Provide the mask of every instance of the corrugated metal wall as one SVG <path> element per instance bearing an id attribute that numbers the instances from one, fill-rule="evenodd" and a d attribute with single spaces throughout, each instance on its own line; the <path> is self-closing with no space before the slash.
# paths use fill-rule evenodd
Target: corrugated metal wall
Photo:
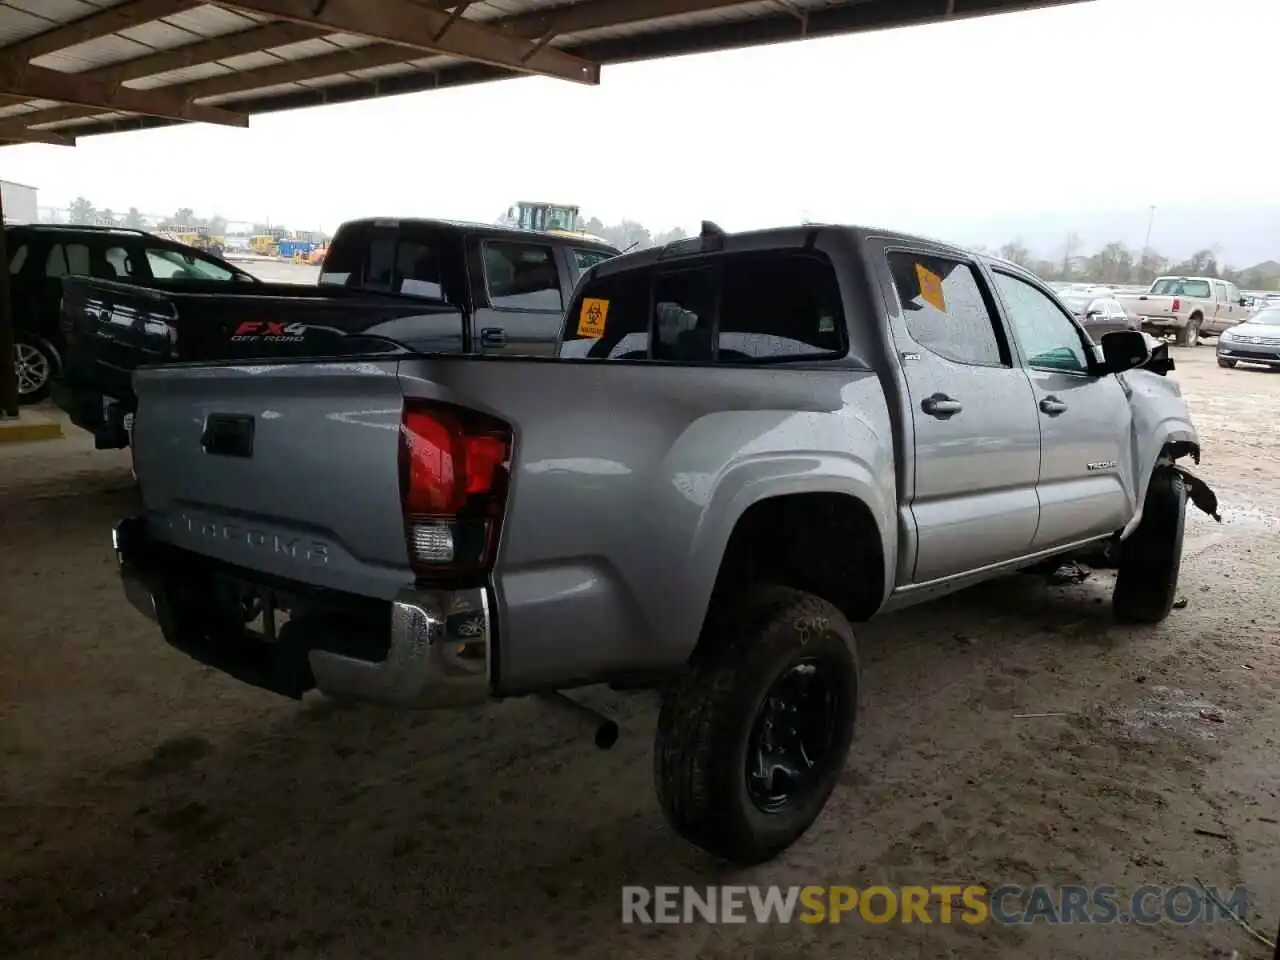
<path id="1" fill-rule="evenodd" d="M 5 223 L 16 223 L 37 222 L 37 191 L 35 187 L 0 180 L 0 192 L 2 196 Z"/>

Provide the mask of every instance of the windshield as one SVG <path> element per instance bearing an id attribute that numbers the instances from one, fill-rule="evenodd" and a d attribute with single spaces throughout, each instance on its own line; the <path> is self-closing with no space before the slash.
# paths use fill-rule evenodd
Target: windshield
<path id="1" fill-rule="evenodd" d="M 1267 308 L 1260 311 L 1252 317 L 1248 318 L 1245 322 L 1253 324 L 1276 326 L 1280 326 L 1280 307 L 1274 308 Z"/>
<path id="2" fill-rule="evenodd" d="M 1062 301 L 1073 313 L 1083 313 L 1089 304 L 1092 302 L 1093 298 L 1089 297 L 1085 297 L 1069 295 L 1059 295 Z"/>
<path id="3" fill-rule="evenodd" d="M 1207 280 L 1191 280 L 1175 278 L 1161 278 L 1155 282 L 1149 292 L 1156 295 L 1171 296 L 1182 296 L 1200 298 L 1210 298 L 1210 286 Z"/>

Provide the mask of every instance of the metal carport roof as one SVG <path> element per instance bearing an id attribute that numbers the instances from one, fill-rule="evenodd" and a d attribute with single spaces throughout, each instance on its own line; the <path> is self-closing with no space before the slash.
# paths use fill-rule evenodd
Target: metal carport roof
<path id="1" fill-rule="evenodd" d="M 240 0 L 215 4 L 186 0 L 0 0 L 0 144 L 22 142 L 73 144 L 78 136 L 196 121 L 246 126 L 252 114 L 470 84 L 524 74 L 540 74 L 586 84 L 599 83 L 602 65 L 1058 5 L 1079 0 L 574 0 L 480 0 L 463 4 L 422 0 Z"/>
<path id="2" fill-rule="evenodd" d="M 0 145 L 29 142 L 74 145 L 76 137 L 187 122 L 207 122 L 246 127 L 252 114 L 463 85 L 525 74 L 538 74 L 586 84 L 599 84 L 602 65 L 1059 5 L 1080 0 L 478 0 L 451 3 L 428 0 L 239 0 L 214 4 L 191 0 L 0 0 Z M 12 352 L 7 259 L 0 244 L 0 358 Z M 16 382 L 9 364 L 0 361 L 0 419 L 17 414 Z"/>

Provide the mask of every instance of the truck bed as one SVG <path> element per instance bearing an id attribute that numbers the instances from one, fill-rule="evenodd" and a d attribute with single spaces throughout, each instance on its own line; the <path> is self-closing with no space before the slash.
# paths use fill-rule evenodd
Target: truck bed
<path id="1" fill-rule="evenodd" d="M 118 417 L 133 410 L 132 375 L 139 367 L 194 359 L 219 360 L 327 355 L 343 352 L 338 343 L 355 333 L 385 337 L 421 350 L 456 352 L 464 349 L 468 338 L 461 309 L 444 302 L 355 290 L 282 283 L 236 285 L 222 282 L 140 285 L 79 277 L 65 279 L 60 319 L 66 344 L 62 375 L 53 397 L 76 424 L 99 436 L 99 446 L 124 446 L 119 430 L 106 429 L 107 408 Z"/>

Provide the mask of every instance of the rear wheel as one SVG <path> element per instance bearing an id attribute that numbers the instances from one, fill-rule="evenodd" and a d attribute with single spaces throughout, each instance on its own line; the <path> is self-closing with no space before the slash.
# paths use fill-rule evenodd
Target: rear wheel
<path id="1" fill-rule="evenodd" d="M 1168 616 L 1175 601 L 1183 546 L 1187 493 L 1181 475 L 1169 468 L 1157 468 L 1150 482 L 1139 527 L 1121 544 L 1112 609 L 1119 620 L 1131 623 L 1158 623 Z"/>
<path id="2" fill-rule="evenodd" d="M 655 777 L 658 799 L 668 822 L 683 838 L 715 856 L 741 863 L 759 863 L 775 857 L 803 834 L 821 812 L 842 771 L 854 730 L 859 679 L 852 631 L 845 617 L 831 604 L 815 596 L 787 588 L 766 587 L 749 596 L 739 614 L 696 655 L 688 671 L 665 700 L 660 713 L 655 746 Z"/>
<path id="3" fill-rule="evenodd" d="M 56 357 L 47 346 L 35 338 L 22 334 L 16 334 L 14 346 L 14 361 L 17 380 L 19 400 L 20 404 L 31 404 L 45 399 L 49 394 L 56 369 Z"/>
<path id="4" fill-rule="evenodd" d="M 1234 368 L 1238 364 L 1236 360 L 1219 357 L 1217 359 L 1217 363 L 1220 367 L 1227 368 Z"/>
<path id="5" fill-rule="evenodd" d="M 1198 344 L 1201 319 L 1199 316 L 1192 316 L 1182 329 L 1178 331 L 1177 338 L 1178 345 L 1188 347 L 1192 347 Z"/>

